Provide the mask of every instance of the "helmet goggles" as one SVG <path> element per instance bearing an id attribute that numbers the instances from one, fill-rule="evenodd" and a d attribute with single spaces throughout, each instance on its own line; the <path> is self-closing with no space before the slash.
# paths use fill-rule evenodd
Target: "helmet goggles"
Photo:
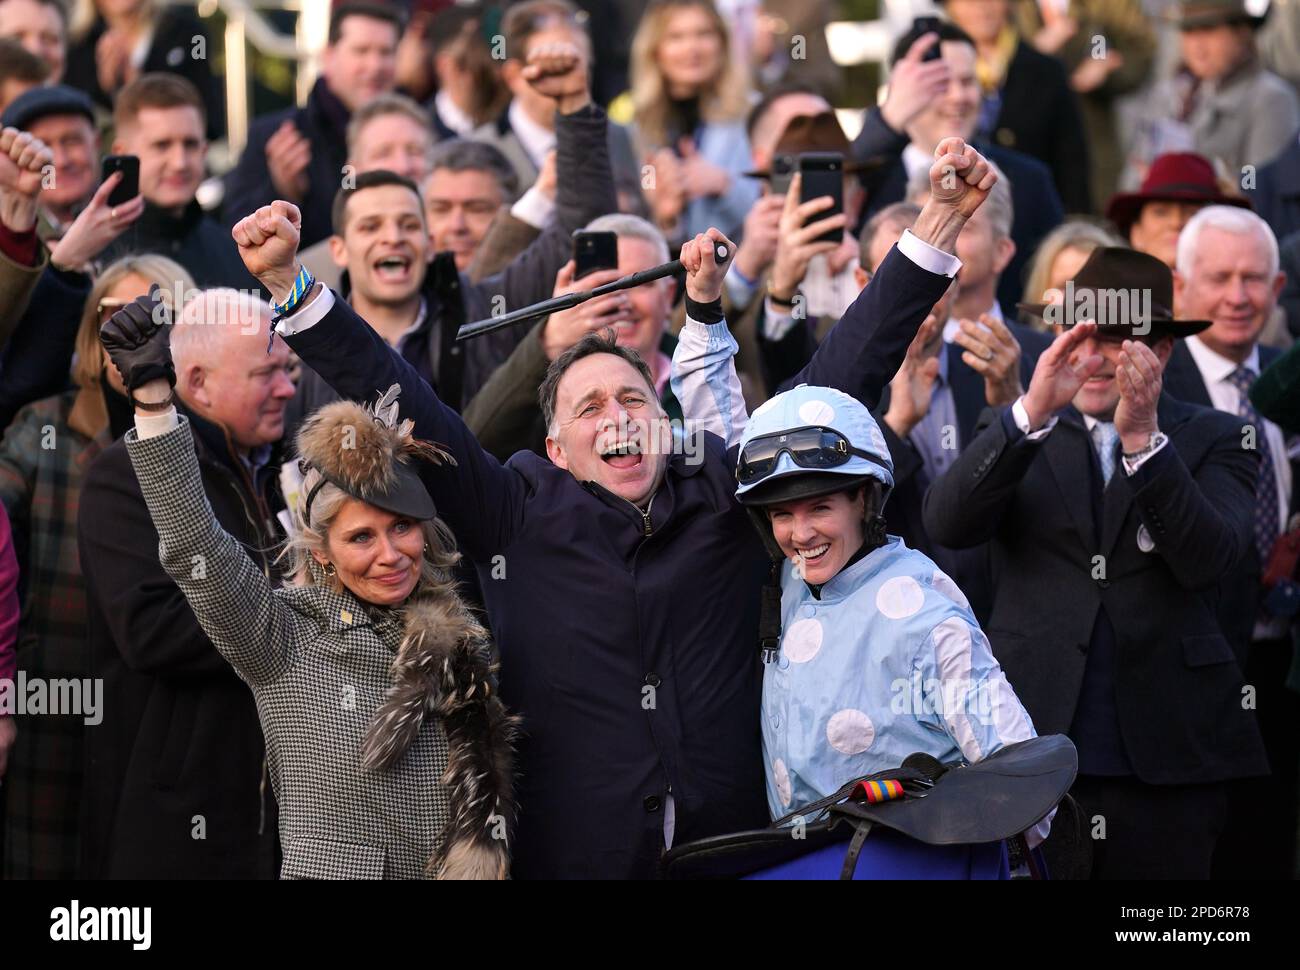
<path id="1" fill-rule="evenodd" d="M 752 484 L 771 474 L 776 467 L 782 454 L 787 454 L 797 466 L 813 471 L 820 471 L 844 465 L 856 456 L 892 472 L 878 457 L 867 451 L 854 447 L 844 435 L 835 429 L 818 426 L 807 426 L 754 437 L 744 444 L 740 452 L 735 472 L 738 483 L 743 486 Z"/>

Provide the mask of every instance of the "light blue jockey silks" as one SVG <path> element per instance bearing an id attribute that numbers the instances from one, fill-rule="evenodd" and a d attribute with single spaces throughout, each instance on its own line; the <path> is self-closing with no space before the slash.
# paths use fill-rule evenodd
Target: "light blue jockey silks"
<path id="1" fill-rule="evenodd" d="M 764 671 L 762 726 L 769 805 L 774 819 L 831 793 L 855 777 L 898 766 L 910 754 L 923 751 L 945 762 L 978 761 L 1004 745 L 1034 736 L 1033 725 L 1006 680 L 960 589 L 930 560 L 894 537 L 845 569 L 821 587 L 819 600 L 787 561 L 782 578 L 782 638 L 778 657 Z M 810 426 L 830 428 L 843 434 L 852 445 L 882 460 L 887 468 L 855 455 L 842 465 L 815 471 L 845 476 L 846 483 L 871 475 L 893 488 L 892 463 L 883 435 L 869 411 L 850 395 L 825 387 L 801 386 L 777 396 L 756 409 L 741 438 L 741 448 L 753 438 Z M 737 491 L 738 499 L 758 484 L 810 473 L 782 453 L 770 475 Z"/>
<path id="2" fill-rule="evenodd" d="M 1033 724 L 1007 681 L 961 590 L 930 559 L 892 537 L 821 586 L 819 600 L 787 560 L 782 570 L 782 637 L 776 661 L 765 665 L 761 717 L 769 807 L 774 819 L 831 793 L 853 778 L 898 766 L 910 754 L 923 751 L 945 762 L 981 760 L 1002 746 L 1035 736 Z M 673 359 L 673 385 L 688 422 L 741 446 L 755 437 L 808 426 L 828 427 L 843 433 L 854 446 L 892 463 L 880 428 L 863 404 L 838 390 L 804 385 L 776 396 L 746 416 L 733 358 L 737 346 L 724 323 L 709 326 L 687 321 Z M 856 455 L 842 466 L 815 472 L 842 474 L 847 487 L 863 476 L 876 477 L 892 489 L 892 473 Z M 785 478 L 809 473 L 783 454 L 771 473 Z M 772 480 L 769 476 L 736 491 L 741 500 L 757 485 Z M 1047 833 L 1046 819 L 1030 839 L 1034 845 Z"/>
<path id="3" fill-rule="evenodd" d="M 770 812 L 775 819 L 831 793 L 855 777 L 899 766 L 910 753 L 925 752 L 944 762 L 978 761 L 1004 745 L 1036 736 L 1031 721 L 1006 680 L 960 589 L 930 560 L 892 535 L 886 544 L 849 566 L 821 587 L 819 601 L 787 561 L 782 576 L 782 638 L 777 660 L 765 666 L 762 696 L 762 735 Z"/>

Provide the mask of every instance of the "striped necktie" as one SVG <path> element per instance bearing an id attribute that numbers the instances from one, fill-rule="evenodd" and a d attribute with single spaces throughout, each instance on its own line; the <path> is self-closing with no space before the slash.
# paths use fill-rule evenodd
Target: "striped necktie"
<path id="1" fill-rule="evenodd" d="M 1256 485 L 1256 504 L 1254 530 L 1254 538 L 1261 563 L 1266 565 L 1279 532 L 1279 500 L 1274 461 L 1265 432 L 1265 425 L 1248 397 L 1249 390 L 1257 375 L 1249 368 L 1239 367 L 1228 376 L 1228 380 L 1239 392 L 1238 414 L 1256 427 L 1255 446 L 1260 454 L 1259 474 Z"/>

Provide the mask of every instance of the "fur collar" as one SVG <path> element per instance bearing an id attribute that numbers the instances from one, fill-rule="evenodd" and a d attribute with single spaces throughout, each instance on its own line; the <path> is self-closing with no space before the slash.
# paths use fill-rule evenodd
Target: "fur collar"
<path id="1" fill-rule="evenodd" d="M 444 837 L 427 866 L 440 879 L 505 879 L 509 870 L 508 831 L 513 822 L 512 758 L 518 718 L 508 715 L 496 692 L 495 671 L 488 634 L 456 594 L 418 594 L 405 606 L 403 636 L 392 667 L 393 685 L 369 727 L 363 747 L 363 765 L 371 771 L 392 768 L 415 739 L 428 715 L 440 717 L 449 745 L 448 769 L 442 780 L 449 788 L 450 818 Z"/>

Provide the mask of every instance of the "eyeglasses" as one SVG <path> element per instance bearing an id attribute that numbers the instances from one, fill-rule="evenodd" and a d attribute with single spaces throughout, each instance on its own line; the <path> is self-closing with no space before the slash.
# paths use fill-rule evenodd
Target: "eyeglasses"
<path id="1" fill-rule="evenodd" d="M 818 426 L 809 426 L 757 437 L 747 442 L 741 451 L 736 470 L 737 481 L 742 485 L 751 484 L 772 472 L 782 454 L 787 454 L 799 467 L 811 470 L 823 470 L 842 466 L 857 456 L 889 471 L 889 466 L 870 453 L 852 446 L 846 437 L 836 430 Z"/>
<path id="2" fill-rule="evenodd" d="M 108 298 L 102 298 L 97 305 L 97 314 L 100 321 L 105 323 L 108 316 L 132 302 L 131 300 Z"/>

